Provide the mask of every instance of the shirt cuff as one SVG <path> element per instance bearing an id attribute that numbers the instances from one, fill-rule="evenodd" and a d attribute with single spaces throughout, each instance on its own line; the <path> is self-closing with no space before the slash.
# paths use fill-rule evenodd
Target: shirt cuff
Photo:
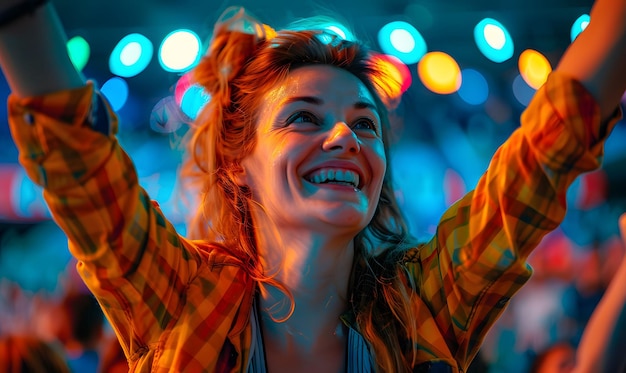
<path id="1" fill-rule="evenodd" d="M 74 89 L 60 91 L 40 96 L 21 98 L 14 95 L 9 96 L 8 104 L 10 129 L 19 153 L 19 161 L 34 182 L 49 189 L 62 188 L 72 182 L 81 181 L 103 162 L 110 152 L 117 129 L 117 118 L 105 99 L 97 92 L 92 82 L 88 82 L 85 86 Z"/>

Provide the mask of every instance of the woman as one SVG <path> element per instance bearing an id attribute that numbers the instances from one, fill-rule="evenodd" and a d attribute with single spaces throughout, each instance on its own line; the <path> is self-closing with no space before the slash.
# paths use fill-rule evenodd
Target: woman
<path id="1" fill-rule="evenodd" d="M 65 38 L 51 5 L 44 5 L 0 28 L 0 61 L 13 92 L 9 100 L 11 130 L 27 173 L 43 187 L 54 218 L 68 236 L 83 279 L 101 303 L 135 372 L 266 371 L 334 372 L 466 371 L 488 329 L 513 295 L 531 275 L 525 259 L 542 237 L 562 221 L 566 188 L 582 172 L 598 168 L 603 142 L 620 114 L 616 109 L 626 86 L 623 24 L 626 5 L 621 1 L 599 0 L 591 17 L 595 19 L 564 56 L 562 62 L 524 114 L 521 128 L 498 150 L 491 165 L 475 189 L 444 213 L 434 239 L 422 245 L 414 244 L 392 194 L 388 161 L 384 74 L 371 64 L 369 52 L 361 45 L 329 38 L 317 31 L 275 32 L 239 10 L 227 12 L 217 25 L 211 47 L 193 75 L 213 98 L 194 125 L 185 174 L 201 194 L 190 240 L 179 236 L 138 184 L 132 164 L 115 139 L 117 119 L 93 88 L 74 70 L 65 52 Z M 29 52 L 19 47 L 30 42 Z"/>

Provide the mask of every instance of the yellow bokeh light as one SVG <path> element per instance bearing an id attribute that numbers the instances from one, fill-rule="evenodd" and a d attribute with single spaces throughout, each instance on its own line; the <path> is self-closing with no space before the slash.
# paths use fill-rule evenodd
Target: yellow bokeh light
<path id="1" fill-rule="evenodd" d="M 535 89 L 539 89 L 544 84 L 552 70 L 550 63 L 544 55 L 535 50 L 527 49 L 521 53 L 518 62 L 518 66 L 520 74 L 526 83 L 531 87 Z"/>
<path id="2" fill-rule="evenodd" d="M 443 52 L 429 52 L 422 58 L 418 64 L 418 74 L 424 85 L 430 90 L 436 93 L 443 94 L 448 94 L 456 92 L 460 87 L 462 81 L 460 67 L 453 57 Z"/>

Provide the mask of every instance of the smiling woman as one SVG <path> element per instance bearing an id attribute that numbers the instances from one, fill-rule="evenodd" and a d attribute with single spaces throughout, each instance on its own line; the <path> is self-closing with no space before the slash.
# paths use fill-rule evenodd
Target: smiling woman
<path id="1" fill-rule="evenodd" d="M 113 326 L 133 372 L 354 372 L 467 371 L 487 332 L 511 298 L 532 275 L 526 259 L 542 238 L 563 220 L 567 189 L 579 174 L 599 167 L 605 140 L 621 114 L 617 108 L 626 83 L 621 67 L 626 64 L 626 4 L 620 0 L 597 0 L 590 25 L 573 44 L 522 115 L 520 128 L 499 148 L 477 187 L 446 210 L 432 239 L 419 244 L 410 234 L 395 198 L 390 171 L 387 106 L 400 85 L 376 61 L 375 54 L 358 41 L 348 41 L 322 30 L 273 30 L 240 8 L 229 8 L 216 24 L 209 50 L 192 73 L 190 82 L 203 87 L 211 99 L 196 119 L 188 140 L 188 156 L 182 172 L 191 191 L 199 192 L 187 238 L 178 233 L 139 184 L 133 164 L 116 139 L 117 117 L 99 91 L 75 70 L 65 50 L 65 36 L 52 5 L 43 5 L 30 14 L 20 14 L 0 29 L 0 62 L 13 92 L 9 99 L 9 120 L 22 164 L 31 178 L 45 188 L 47 202 L 56 222 L 66 232 L 81 275 Z M 19 0 L 0 5 L 0 13 Z"/>

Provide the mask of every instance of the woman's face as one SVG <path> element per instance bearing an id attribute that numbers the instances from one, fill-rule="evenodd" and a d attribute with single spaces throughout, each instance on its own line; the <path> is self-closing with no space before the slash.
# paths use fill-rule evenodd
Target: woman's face
<path id="1" fill-rule="evenodd" d="M 269 218 L 281 228 L 290 227 L 326 232 L 332 229 L 355 235 L 370 222 L 378 203 L 386 167 L 386 161 L 381 134 L 381 122 L 372 95 L 360 80 L 346 71 L 330 66 L 319 65 L 298 68 L 290 73 L 286 80 L 268 92 L 260 109 L 257 127 L 257 143 L 253 152 L 241 161 L 245 172 L 240 182 L 250 186 L 254 197 L 263 207 Z"/>

